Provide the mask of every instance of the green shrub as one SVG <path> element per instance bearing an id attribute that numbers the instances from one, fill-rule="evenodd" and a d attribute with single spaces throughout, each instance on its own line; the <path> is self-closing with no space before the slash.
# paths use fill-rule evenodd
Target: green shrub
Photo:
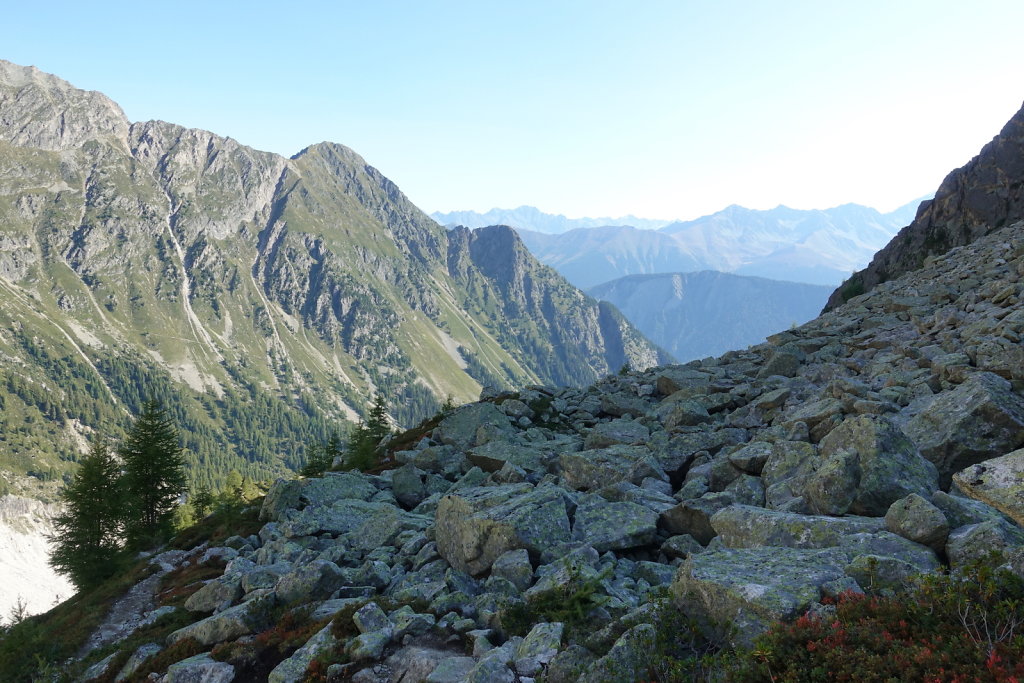
<path id="1" fill-rule="evenodd" d="M 804 615 L 791 624 L 777 624 L 731 667 L 728 678 L 737 681 L 853 681 L 876 680 L 965 681 L 1018 681 L 1024 678 L 1024 582 L 1011 574 L 993 569 L 994 563 L 978 563 L 959 573 L 926 575 L 901 594 L 887 597 L 871 597 L 847 592 L 834 602 L 834 616 Z"/>

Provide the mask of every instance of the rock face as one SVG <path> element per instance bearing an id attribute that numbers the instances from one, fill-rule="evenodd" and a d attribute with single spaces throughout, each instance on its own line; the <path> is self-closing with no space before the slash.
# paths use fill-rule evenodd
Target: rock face
<path id="1" fill-rule="evenodd" d="M 855 274 L 833 293 L 825 310 L 834 308 L 850 298 L 873 288 L 879 284 L 920 268 L 929 257 L 941 255 L 958 246 L 963 246 L 1006 225 L 1024 218 L 1024 193 L 1019 182 L 1024 175 L 1024 108 L 1008 121 L 998 135 L 964 166 L 949 173 L 936 192 L 934 199 L 920 203 L 916 218 L 876 254 L 868 266 Z"/>
<path id="2" fill-rule="evenodd" d="M 509 386 L 538 381 L 561 385 L 583 385 L 625 365 L 641 368 L 669 360 L 607 304 L 599 304 L 535 261 L 510 228 L 448 232 L 411 204 L 396 186 L 352 150 L 333 143 L 314 144 L 288 159 L 243 146 L 228 138 L 159 121 L 130 123 L 113 101 L 33 69 L 2 62 L 0 66 L 0 289 L 4 335 L 0 335 L 0 398 L 10 463 L 21 463 L 12 491 L 40 487 L 70 470 L 63 453 L 82 449 L 84 437 L 95 430 L 116 435 L 137 398 L 138 384 L 161 385 L 185 432 L 197 435 L 186 444 L 200 462 L 231 461 L 216 478 L 235 468 L 255 478 L 273 478 L 300 464 L 297 444 L 322 435 L 324 421 L 355 420 L 377 393 L 388 396 L 392 416 L 403 426 L 431 416 L 446 395 L 464 401 L 476 398 L 484 385 Z M 38 424 L 36 432 L 16 425 Z"/>

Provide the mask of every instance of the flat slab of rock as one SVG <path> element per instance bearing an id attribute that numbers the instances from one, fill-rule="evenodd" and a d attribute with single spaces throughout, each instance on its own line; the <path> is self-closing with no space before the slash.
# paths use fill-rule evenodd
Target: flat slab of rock
<path id="1" fill-rule="evenodd" d="M 585 543 L 600 552 L 633 548 L 653 543 L 657 532 L 658 514 L 649 508 L 635 503 L 627 502 L 609 502 L 597 495 L 589 495 L 582 498 L 574 514 L 573 534 L 574 539 Z"/>
<path id="2" fill-rule="evenodd" d="M 987 460 L 995 453 L 1006 453 L 1024 445 L 1024 399 L 1014 393 L 1009 381 L 992 373 L 978 372 L 972 374 L 961 384 L 952 390 L 941 394 L 923 410 L 908 421 L 903 430 L 917 445 L 923 455 L 938 467 L 941 487 L 947 489 L 953 474 L 971 465 Z"/>
<path id="3" fill-rule="evenodd" d="M 735 626 L 734 643 L 749 644 L 774 621 L 795 617 L 822 598 L 822 587 L 829 583 L 847 580 L 844 568 L 848 563 L 847 555 L 835 549 L 811 550 L 771 547 L 738 549 L 721 548 L 690 556 L 680 567 L 670 589 L 675 603 L 684 613 L 707 621 L 710 630 L 727 623 Z"/>
<path id="4" fill-rule="evenodd" d="M 1020 449 L 1003 456 L 970 466 L 953 476 L 954 483 L 967 495 L 988 504 L 1004 513 L 1024 527 L 1024 449 Z"/>
<path id="5" fill-rule="evenodd" d="M 850 561 L 861 555 L 872 555 L 894 558 L 916 567 L 922 572 L 937 569 L 939 562 L 931 549 L 885 530 L 885 519 L 860 517 L 835 517 L 784 512 L 742 505 L 732 505 L 715 514 L 710 520 L 724 546 L 734 548 L 753 548 L 762 547 L 808 549 L 836 549 Z"/>

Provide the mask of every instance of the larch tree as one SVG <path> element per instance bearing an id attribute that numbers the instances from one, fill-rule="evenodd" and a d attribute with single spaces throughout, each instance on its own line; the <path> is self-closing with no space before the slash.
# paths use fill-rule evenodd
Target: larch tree
<path id="1" fill-rule="evenodd" d="M 122 511 L 121 472 L 120 465 L 102 437 L 93 442 L 89 453 L 83 458 L 73 479 L 61 494 L 64 505 L 63 512 L 54 519 L 54 533 L 50 538 L 54 548 L 48 563 L 57 571 L 68 576 L 79 590 L 93 586 L 112 575 L 116 571 L 121 550 Z"/>
<path id="2" fill-rule="evenodd" d="M 156 401 L 147 401 L 121 445 L 119 451 L 124 463 L 124 479 L 127 545 L 130 549 L 139 550 L 168 539 L 173 531 L 174 511 L 187 488 L 185 462 L 176 429 L 163 408 Z"/>

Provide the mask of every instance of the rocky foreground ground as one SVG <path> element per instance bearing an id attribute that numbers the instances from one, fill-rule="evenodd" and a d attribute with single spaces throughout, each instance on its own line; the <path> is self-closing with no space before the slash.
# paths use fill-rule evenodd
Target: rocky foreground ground
<path id="1" fill-rule="evenodd" d="M 151 655 L 190 637 L 206 650 L 234 640 L 243 648 L 264 628 L 272 606 L 308 606 L 307 618 L 326 625 L 269 675 L 274 682 L 304 680 L 310 662 L 329 651 L 345 655 L 328 673 L 356 681 L 629 681 L 644 672 L 660 605 L 669 604 L 722 638 L 747 644 L 773 620 L 793 617 L 844 591 L 883 591 L 918 573 L 960 566 L 995 550 L 1014 571 L 1024 573 L 1024 262 L 1024 224 L 1016 224 L 927 262 L 923 269 L 882 285 L 808 324 L 776 335 L 765 344 L 699 362 L 611 376 L 585 389 L 533 387 L 457 408 L 394 454 L 395 468 L 376 475 L 340 471 L 316 478 L 277 481 L 263 502 L 259 534 L 229 538 L 221 547 L 169 552 L 155 558 L 166 570 L 218 559 L 226 568 L 190 596 L 184 606 L 196 621 L 136 651 L 119 672 L 122 680 Z M 508 615 L 526 613 L 567 584 L 597 587 L 584 631 L 540 619 L 514 629 Z M 234 665 L 202 653 L 169 666 L 161 681 L 238 681 Z M 101 635 L 93 644 L 126 636 L 123 628 Z M 115 660 L 112 656 L 91 669 L 97 677 Z"/>

